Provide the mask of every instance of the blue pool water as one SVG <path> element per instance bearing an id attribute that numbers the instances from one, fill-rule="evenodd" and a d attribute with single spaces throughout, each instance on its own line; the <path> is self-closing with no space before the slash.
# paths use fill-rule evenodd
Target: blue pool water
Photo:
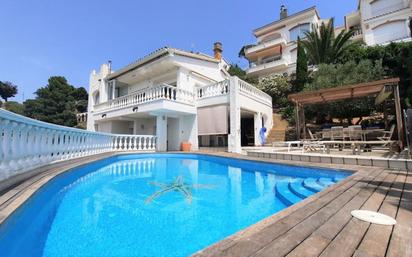
<path id="1" fill-rule="evenodd" d="M 316 169 L 193 154 L 141 154 L 116 156 L 74 169 L 57 177 L 44 186 L 0 226 L 0 256 L 157 256 L 187 256 L 293 204 L 341 180 L 351 173 L 324 169 Z M 166 191 L 156 197 L 149 198 L 160 190 Z"/>

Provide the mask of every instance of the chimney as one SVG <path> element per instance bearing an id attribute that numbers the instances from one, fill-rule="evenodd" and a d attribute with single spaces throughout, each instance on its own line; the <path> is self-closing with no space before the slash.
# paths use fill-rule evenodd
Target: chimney
<path id="1" fill-rule="evenodd" d="M 214 45 L 213 52 L 214 50 L 214 55 L 215 59 L 220 60 L 222 59 L 222 50 L 223 52 L 222 43 L 220 42 L 215 42 Z"/>
<path id="2" fill-rule="evenodd" d="M 109 75 L 111 73 L 112 69 L 112 61 L 110 60 L 108 60 L 108 65 Z"/>
<path id="3" fill-rule="evenodd" d="M 288 16 L 287 11 L 287 7 L 286 9 L 285 5 L 281 5 L 280 12 L 280 19 L 283 19 L 287 17 Z"/>

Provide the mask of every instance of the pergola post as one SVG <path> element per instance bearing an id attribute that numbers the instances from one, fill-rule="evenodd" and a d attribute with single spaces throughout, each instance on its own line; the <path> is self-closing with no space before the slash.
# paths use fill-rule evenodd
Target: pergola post
<path id="1" fill-rule="evenodd" d="M 300 103 L 296 102 L 295 111 L 296 119 L 295 117 L 296 122 L 295 120 L 297 139 L 300 140 L 300 121 L 299 104 Z"/>
<path id="2" fill-rule="evenodd" d="M 304 109 L 303 105 L 299 104 L 299 102 L 296 102 L 295 110 L 296 114 L 296 127 L 297 139 L 300 140 L 301 138 L 306 139 L 306 135 L 305 130 L 306 132 L 305 118 Z M 302 132 L 302 128 L 303 126 L 303 130 Z"/>
<path id="3" fill-rule="evenodd" d="M 304 107 L 305 106 L 301 105 L 301 112 L 300 110 L 301 117 L 302 131 L 303 135 L 303 139 L 306 139 L 306 127 L 305 116 Z"/>
<path id="4" fill-rule="evenodd" d="M 404 140 L 402 116 L 400 101 L 399 88 L 398 84 L 397 84 L 393 86 L 395 104 L 396 118 L 397 126 L 398 138 L 398 142 L 401 152 L 403 149 L 404 143 L 405 141 Z"/>

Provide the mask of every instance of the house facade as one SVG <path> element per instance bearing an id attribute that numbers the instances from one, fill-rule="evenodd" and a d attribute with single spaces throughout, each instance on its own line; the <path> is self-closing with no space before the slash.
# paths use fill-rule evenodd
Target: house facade
<path id="1" fill-rule="evenodd" d="M 241 152 L 241 145 L 260 145 L 259 132 L 263 126 L 270 129 L 272 125 L 272 100 L 270 96 L 236 77 L 231 77 L 227 72 L 229 65 L 222 57 L 222 46 L 219 42 L 214 44 L 214 56 L 198 53 L 189 52 L 174 48 L 164 47 L 116 71 L 112 71 L 110 63 L 102 65 L 99 71 L 92 71 L 90 78 L 87 130 L 121 134 L 157 135 L 157 151 L 179 150 L 182 142 L 190 142 L 194 151 L 200 146 L 211 147 L 227 147 L 230 152 Z"/>
<path id="2" fill-rule="evenodd" d="M 352 28 L 356 29 L 355 36 L 357 40 L 362 41 L 367 45 L 372 45 L 387 44 L 391 42 L 411 41 L 412 40 L 411 36 L 410 25 L 412 14 L 412 0 L 359 0 L 358 5 L 358 9 L 345 17 L 345 28 L 348 29 Z"/>
<path id="3" fill-rule="evenodd" d="M 306 31 L 311 31 L 313 27 L 317 28 L 323 21 L 320 17 L 315 7 L 309 8 L 295 14 L 289 15 L 285 6 L 281 6 L 280 15 L 280 19 L 268 24 L 254 30 L 253 33 L 256 38 L 256 44 L 247 46 L 244 50 L 245 56 L 249 62 L 249 66 L 246 71 L 249 77 L 261 77 L 273 74 L 291 74 L 295 72 L 297 55 L 297 41 L 298 37 L 303 38 Z"/>

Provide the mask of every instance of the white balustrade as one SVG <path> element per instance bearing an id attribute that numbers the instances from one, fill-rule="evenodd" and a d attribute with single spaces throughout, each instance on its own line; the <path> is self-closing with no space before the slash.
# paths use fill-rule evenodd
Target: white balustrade
<path id="1" fill-rule="evenodd" d="M 52 124 L 35 120 L 0 109 L 0 180 L 3 180 L 11 176 L 48 163 L 101 153 L 105 152 L 120 151 L 154 151 L 156 147 L 156 136 L 150 135 L 129 135 L 113 134 L 94 132 Z"/>
<path id="2" fill-rule="evenodd" d="M 240 79 L 239 80 L 239 92 L 246 96 L 258 101 L 262 102 L 267 105 L 272 106 L 272 97 L 255 87 L 244 81 Z"/>
<path id="3" fill-rule="evenodd" d="M 138 91 L 131 94 L 120 97 L 110 100 L 107 102 L 95 105 L 94 108 L 96 111 L 105 110 L 116 109 L 129 106 L 133 106 L 154 101 L 159 100 L 166 100 L 193 105 L 194 105 L 194 93 L 191 91 L 164 84 L 164 85 L 157 86 L 152 88 Z"/>
<path id="4" fill-rule="evenodd" d="M 228 94 L 229 92 L 229 80 L 223 80 L 223 81 L 215 83 L 210 85 L 204 86 L 198 89 L 197 92 L 197 98 L 200 99 L 211 97 L 219 96 Z"/>

